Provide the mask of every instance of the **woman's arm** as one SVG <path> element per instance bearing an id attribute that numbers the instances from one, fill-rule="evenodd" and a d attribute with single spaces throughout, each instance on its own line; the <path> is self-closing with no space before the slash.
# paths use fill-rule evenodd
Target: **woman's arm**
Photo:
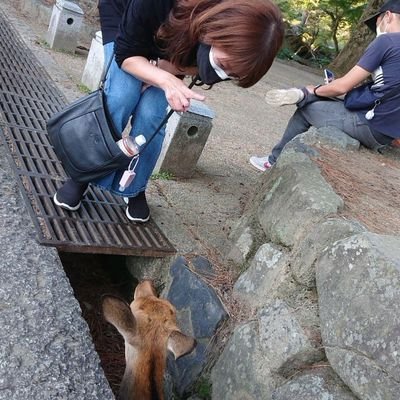
<path id="1" fill-rule="evenodd" d="M 186 111 L 189 107 L 191 99 L 204 100 L 205 97 L 191 90 L 179 79 L 175 76 L 177 69 L 171 64 L 164 60 L 160 64 L 159 68 L 148 61 L 154 59 L 160 56 L 160 52 L 155 42 L 154 37 L 157 30 L 167 17 L 174 4 L 174 0 L 135 0 L 130 2 L 127 9 L 124 14 L 120 28 L 120 34 L 116 37 L 115 56 L 118 65 L 126 72 L 134 76 L 148 85 L 159 87 L 164 91 L 168 102 L 172 109 L 176 111 Z M 185 74 L 186 70 L 178 73 Z"/>
<path id="2" fill-rule="evenodd" d="M 356 65 L 346 74 L 342 77 L 334 80 L 328 84 L 319 87 L 315 90 L 315 94 L 322 97 L 334 97 L 342 95 L 346 93 L 364 81 L 371 73 L 368 71 L 357 65 Z M 316 87 L 310 85 L 306 87 L 310 93 L 314 93 L 314 88 Z"/>
<path id="3" fill-rule="evenodd" d="M 168 61 L 163 59 L 158 59 L 157 66 L 163 70 L 168 72 L 176 76 L 183 76 L 181 75 L 190 76 L 194 76 L 198 74 L 198 68 L 193 66 L 194 67 L 188 67 L 181 69 L 178 68 Z"/>
<path id="4" fill-rule="evenodd" d="M 161 88 L 165 93 L 167 101 L 173 110 L 178 111 L 186 111 L 189 107 L 190 103 L 190 99 L 194 99 L 203 101 L 206 97 L 188 88 L 181 79 L 178 78 L 171 73 L 150 63 L 145 57 L 139 56 L 134 56 L 125 59 L 122 64 L 122 69 L 126 72 L 135 76 L 135 77 L 149 85 Z"/>

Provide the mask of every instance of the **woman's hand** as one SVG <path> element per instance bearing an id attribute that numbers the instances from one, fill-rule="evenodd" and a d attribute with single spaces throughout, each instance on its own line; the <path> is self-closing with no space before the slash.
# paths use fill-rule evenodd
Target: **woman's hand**
<path id="1" fill-rule="evenodd" d="M 190 89 L 185 85 L 183 81 L 179 79 L 172 75 L 169 75 L 160 85 L 161 89 L 165 91 L 166 98 L 171 108 L 175 111 L 181 112 L 187 111 L 190 105 L 190 100 L 193 99 L 204 101 L 206 96 L 201 95 Z"/>
<path id="2" fill-rule="evenodd" d="M 194 75 L 198 72 L 196 67 L 186 68 L 183 70 L 178 69 L 167 60 L 160 59 L 158 62 L 158 67 L 172 75 L 164 76 L 164 81 L 159 85 L 164 91 L 168 102 L 171 108 L 175 111 L 187 111 L 190 105 L 190 99 L 194 99 L 203 101 L 206 97 L 199 94 L 190 89 L 183 83 L 181 79 L 175 77 L 175 75 Z"/>

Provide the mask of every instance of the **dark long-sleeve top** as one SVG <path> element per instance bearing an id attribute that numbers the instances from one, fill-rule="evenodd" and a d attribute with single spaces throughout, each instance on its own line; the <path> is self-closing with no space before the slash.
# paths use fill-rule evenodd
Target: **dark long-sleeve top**
<path id="1" fill-rule="evenodd" d="M 103 44 L 106 44 L 114 41 L 119 31 L 119 26 L 121 22 L 124 13 L 130 0 L 99 0 L 98 4 L 98 8 L 100 17 L 100 22 L 102 34 Z"/>
<path id="2" fill-rule="evenodd" d="M 156 43 L 155 36 L 158 29 L 168 16 L 175 3 L 175 0 L 130 0 L 122 17 L 122 21 L 119 27 L 119 32 L 116 38 L 115 45 L 115 56 L 117 64 L 121 66 L 124 60 L 133 56 L 142 56 L 149 59 L 155 59 L 158 57 L 166 58 Z"/>

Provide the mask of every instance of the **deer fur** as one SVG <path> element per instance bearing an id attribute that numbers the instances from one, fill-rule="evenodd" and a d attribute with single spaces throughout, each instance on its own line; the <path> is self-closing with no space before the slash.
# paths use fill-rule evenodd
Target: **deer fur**
<path id="1" fill-rule="evenodd" d="M 192 337 L 184 335 L 177 326 L 176 317 L 176 311 L 173 305 L 167 300 L 158 298 L 151 281 L 143 281 L 136 287 L 133 301 L 130 305 L 118 297 L 107 295 L 103 297 L 103 312 L 105 319 L 115 327 L 123 337 L 125 341 L 125 350 L 126 366 L 118 397 L 119 400 L 164 400 L 163 381 L 166 363 L 167 351 L 171 351 L 176 359 L 192 351 L 197 343 Z"/>

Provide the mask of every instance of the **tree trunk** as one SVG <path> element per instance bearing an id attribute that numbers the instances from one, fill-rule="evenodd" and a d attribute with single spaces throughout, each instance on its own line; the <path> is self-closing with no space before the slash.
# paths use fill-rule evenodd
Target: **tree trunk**
<path id="1" fill-rule="evenodd" d="M 339 53 L 339 45 L 337 37 L 337 34 L 340 21 L 338 18 L 332 25 L 332 38 L 334 43 L 335 51 L 335 52 L 336 57 Z"/>
<path id="2" fill-rule="evenodd" d="M 370 0 L 362 15 L 360 20 L 352 33 L 349 41 L 332 63 L 330 64 L 329 68 L 333 70 L 338 76 L 342 76 L 356 64 L 368 45 L 376 35 L 362 22 L 378 10 L 384 2 L 384 0 Z"/>

